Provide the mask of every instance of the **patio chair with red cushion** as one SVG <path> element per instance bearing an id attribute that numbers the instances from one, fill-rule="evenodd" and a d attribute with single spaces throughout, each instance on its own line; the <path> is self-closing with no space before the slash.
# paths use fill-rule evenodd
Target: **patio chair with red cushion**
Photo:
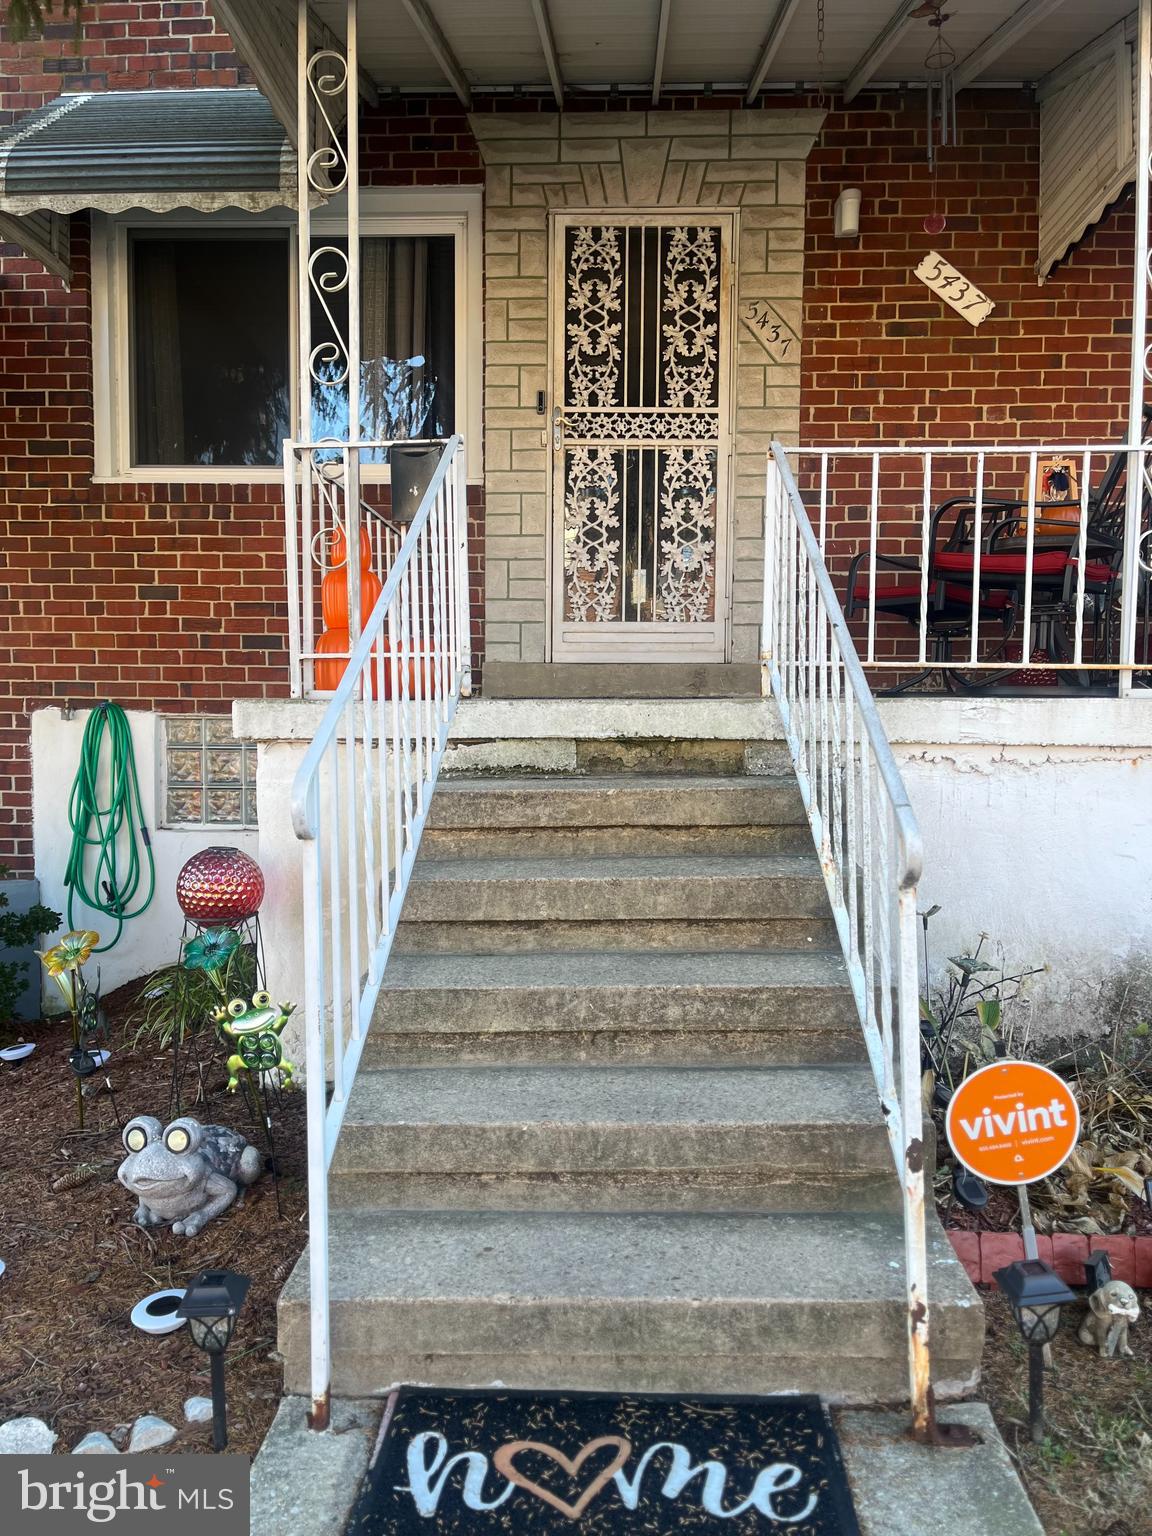
<path id="1" fill-rule="evenodd" d="M 1072 661 L 1076 650 L 1068 627 L 1074 628 L 1080 572 L 1079 502 L 1036 500 L 1030 562 L 1027 547 L 1027 498 L 985 497 L 981 513 L 978 621 L 997 620 L 1001 631 L 993 650 L 980 660 L 996 660 L 1004 654 L 1022 611 L 1027 573 L 1031 569 L 1031 620 L 1038 633 L 1029 653 L 1044 652 L 1054 661 Z M 929 532 L 930 563 L 924 628 L 932 640 L 934 665 L 954 663 L 954 642 L 971 638 L 973 583 L 978 577 L 975 541 L 976 498 L 966 496 L 948 499 L 933 511 Z M 1123 547 L 1127 454 L 1117 451 L 1096 488 L 1087 497 L 1083 582 L 1086 633 L 1091 632 L 1093 655 L 1106 654 L 1112 644 L 1113 615 Z M 923 572 L 919 560 L 876 553 L 876 567 L 908 574 L 908 581 L 876 585 L 875 612 L 901 618 L 920 631 Z M 869 550 L 856 554 L 849 567 L 846 610 L 848 618 L 870 608 Z M 1092 681 L 1087 673 L 1063 673 L 1061 680 L 1080 687 Z M 1145 434 L 1152 425 L 1152 408 L 1144 408 Z M 928 674 L 921 674 L 896 690 L 901 692 Z M 951 519 L 951 529 L 941 544 L 942 528 Z"/>

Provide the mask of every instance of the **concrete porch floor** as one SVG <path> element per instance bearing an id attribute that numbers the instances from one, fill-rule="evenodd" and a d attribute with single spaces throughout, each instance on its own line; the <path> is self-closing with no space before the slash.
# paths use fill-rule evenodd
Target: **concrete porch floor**
<path id="1" fill-rule="evenodd" d="M 914 1445 L 905 1436 L 906 1415 L 886 1410 L 845 1410 L 838 1414 L 841 1442 L 862 1536 L 937 1536 L 945 1526 L 951 1536 L 1045 1536 L 987 1407 L 982 1403 L 953 1404 L 939 1411 L 943 1423 L 963 1423 L 977 1432 L 981 1443 L 967 1450 L 938 1450 Z M 295 1395 L 283 1400 L 252 1470 L 251 1536 L 271 1536 L 287 1530 L 294 1536 L 342 1536 L 374 1446 L 385 1405 L 383 1400 L 335 1400 L 330 1430 L 316 1435 L 306 1428 L 306 1399 Z"/>

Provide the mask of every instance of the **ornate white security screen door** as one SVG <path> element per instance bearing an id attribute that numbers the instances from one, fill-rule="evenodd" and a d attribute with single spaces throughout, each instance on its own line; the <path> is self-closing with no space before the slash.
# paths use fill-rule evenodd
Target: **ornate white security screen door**
<path id="1" fill-rule="evenodd" d="M 666 214 L 558 213 L 553 224 L 552 446 L 554 555 L 552 657 L 558 661 L 723 661 L 728 637 L 728 516 L 731 252 L 732 216 L 680 210 Z"/>

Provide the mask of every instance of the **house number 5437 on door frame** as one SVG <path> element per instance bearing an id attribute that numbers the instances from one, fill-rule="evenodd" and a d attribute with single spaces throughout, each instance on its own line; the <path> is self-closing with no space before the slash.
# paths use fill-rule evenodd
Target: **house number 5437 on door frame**
<path id="1" fill-rule="evenodd" d="M 980 325 L 994 309 L 994 302 L 954 267 L 936 252 L 930 252 L 915 269 L 915 276 L 975 327 Z"/>

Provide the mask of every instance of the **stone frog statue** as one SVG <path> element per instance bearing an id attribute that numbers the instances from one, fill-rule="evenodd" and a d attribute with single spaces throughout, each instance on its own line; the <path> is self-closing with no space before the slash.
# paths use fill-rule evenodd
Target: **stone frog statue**
<path id="1" fill-rule="evenodd" d="M 134 1219 L 141 1227 L 170 1223 L 174 1234 L 192 1237 L 234 1203 L 240 1190 L 254 1183 L 263 1169 L 263 1155 L 240 1134 L 223 1126 L 204 1125 L 192 1118 L 179 1118 L 166 1127 L 154 1116 L 142 1115 L 131 1120 L 123 1130 L 123 1142 L 129 1154 L 118 1170 L 118 1180 L 140 1200 Z"/>
<path id="2" fill-rule="evenodd" d="M 268 991 L 258 991 L 249 1002 L 243 998 L 236 998 L 214 1012 L 213 1018 L 230 1051 L 227 1061 L 229 1091 L 236 1092 L 241 1072 L 259 1073 L 280 1071 L 282 1086 L 292 1086 L 294 1066 L 284 1055 L 280 1037 L 294 1009 L 290 1004 L 274 1004 Z"/>
<path id="3" fill-rule="evenodd" d="M 1128 1328 L 1138 1320 L 1140 1310 L 1138 1298 L 1133 1288 L 1124 1281 L 1112 1280 L 1099 1287 L 1087 1298 L 1090 1310 L 1080 1326 L 1078 1337 L 1081 1343 L 1095 1347 L 1102 1358 L 1120 1357 L 1132 1357 L 1134 1353 L 1128 1342 Z"/>

